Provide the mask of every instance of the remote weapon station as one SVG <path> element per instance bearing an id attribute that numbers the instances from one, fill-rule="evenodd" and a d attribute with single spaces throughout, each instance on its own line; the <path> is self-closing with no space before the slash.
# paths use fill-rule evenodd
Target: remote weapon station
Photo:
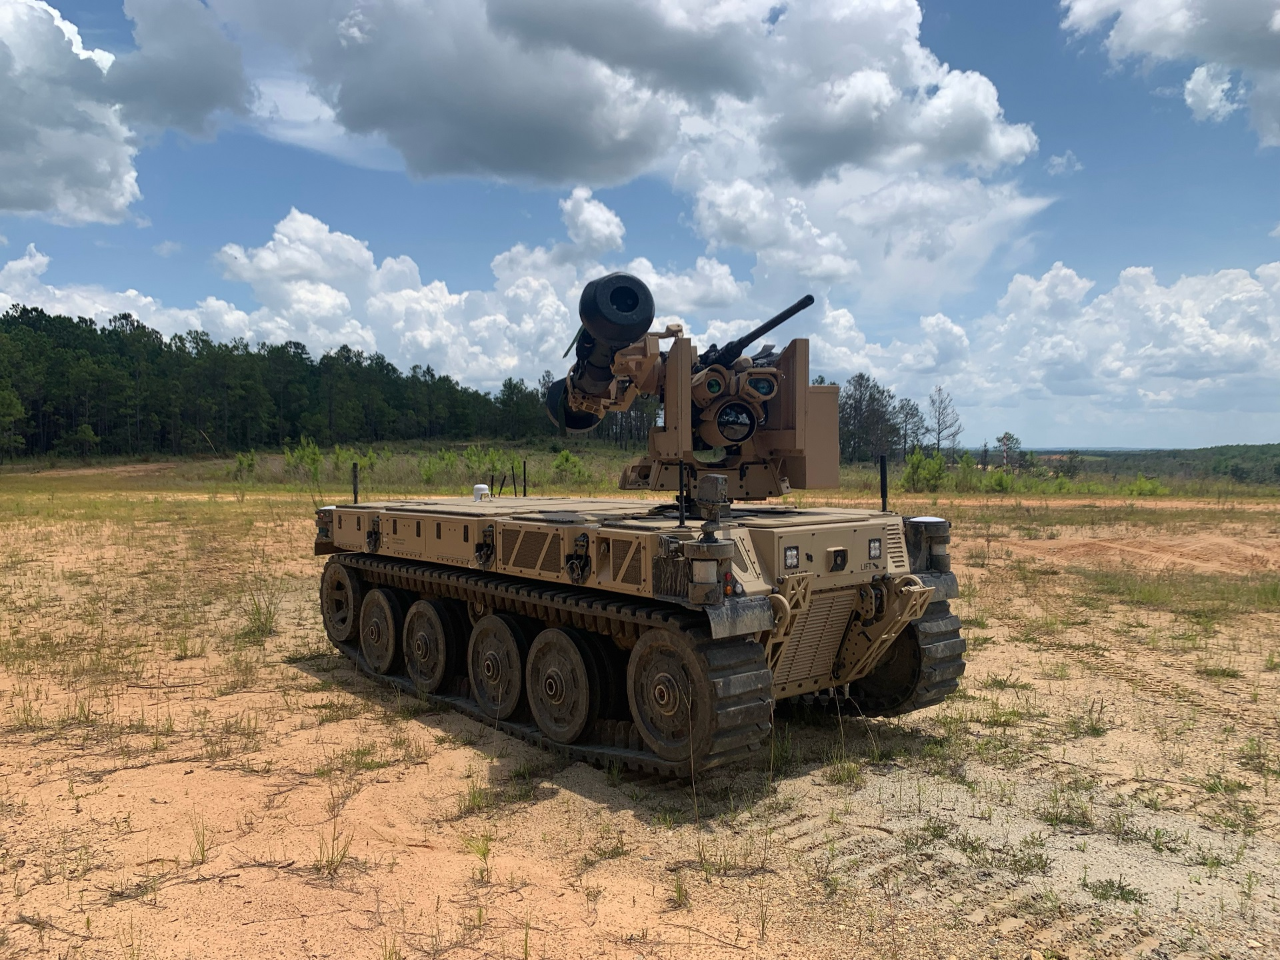
<path id="1" fill-rule="evenodd" d="M 837 386 L 810 385 L 808 340 L 745 352 L 760 338 L 814 302 L 809 296 L 735 341 L 698 352 L 677 325 L 653 333 L 654 300 L 640 279 L 616 272 L 584 286 L 573 366 L 547 393 L 548 412 L 564 431 L 583 432 L 645 395 L 660 400 L 664 414 L 649 436 L 647 453 L 622 471 L 621 489 L 671 494 L 663 499 L 496 497 L 479 484 L 472 497 L 341 504 L 316 510 L 316 554 L 330 554 L 319 591 L 328 638 L 364 671 L 572 758 L 679 776 L 742 758 L 767 743 L 775 703 L 796 696 L 838 701 L 847 713 L 883 717 L 931 706 L 955 690 L 964 666 L 960 623 L 947 604 L 957 593 L 948 550 L 950 523 L 934 517 L 907 518 L 882 510 L 803 508 L 765 502 L 794 490 L 838 486 Z"/>

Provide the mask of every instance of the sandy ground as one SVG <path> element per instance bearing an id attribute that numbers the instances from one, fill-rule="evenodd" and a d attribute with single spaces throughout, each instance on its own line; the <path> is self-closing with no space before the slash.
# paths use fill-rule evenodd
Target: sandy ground
<path id="1" fill-rule="evenodd" d="M 321 561 L 309 556 L 309 503 L 283 498 L 200 500 L 115 496 L 108 502 L 22 502 L 2 526 L 0 623 L 0 955 L 79 957 L 909 957 L 1280 956 L 1280 700 L 1280 619 L 1273 603 L 1200 613 L 1100 595 L 1081 570 L 1248 580 L 1276 570 L 1280 527 L 1271 511 L 1172 510 L 1159 522 L 1063 523 L 960 504 L 954 545 L 972 651 L 962 693 L 942 707 L 894 722 L 780 712 L 772 748 L 757 764 L 711 773 L 692 786 L 564 764 L 456 714 L 429 712 L 362 679 L 325 645 L 313 596 Z"/>

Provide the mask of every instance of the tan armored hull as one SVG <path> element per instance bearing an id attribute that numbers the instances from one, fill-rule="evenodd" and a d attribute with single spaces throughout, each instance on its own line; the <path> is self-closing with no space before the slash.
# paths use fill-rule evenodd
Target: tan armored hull
<path id="1" fill-rule="evenodd" d="M 739 648 L 754 710 L 747 727 L 755 746 L 768 728 L 772 703 L 789 697 L 843 688 L 870 675 L 908 625 L 955 591 L 953 577 L 935 569 L 912 574 L 903 518 L 879 511 L 740 505 L 720 521 L 716 539 L 722 561 L 698 559 L 706 535 L 672 504 L 615 499 L 517 498 L 440 498 L 334 506 L 317 511 L 317 552 L 328 553 L 368 590 L 388 590 L 398 609 L 384 615 L 386 631 L 399 635 L 400 657 L 377 663 L 378 647 L 360 634 L 358 611 L 349 607 L 350 643 L 366 667 L 376 673 L 395 673 L 412 654 L 405 613 L 423 597 L 456 606 L 440 618 L 438 646 L 452 648 L 453 675 L 429 690 L 409 680 L 416 693 L 465 699 L 486 683 L 483 655 L 472 670 L 464 651 L 481 620 L 505 614 L 516 618 L 506 656 L 488 659 L 495 691 L 503 673 L 528 672 L 528 648 L 546 630 L 574 632 L 560 653 L 584 666 L 593 649 L 608 648 L 595 672 L 604 686 L 626 686 L 627 660 L 654 623 L 676 622 L 695 653 L 699 643 Z M 638 756 L 652 746 L 644 735 L 648 727 L 620 708 L 625 696 L 612 691 L 613 717 L 591 716 L 592 724 L 603 724 L 613 750 L 598 757 L 614 761 L 620 723 Z M 477 713 L 519 725 L 517 695 L 504 699 L 500 692 L 475 698 Z M 534 701 L 558 694 L 554 681 L 550 695 L 533 677 L 522 677 L 523 696 Z M 746 753 L 735 749 L 722 757 L 707 749 L 701 767 Z M 675 694 L 688 696 L 695 685 L 687 675 L 671 687 Z M 941 619 L 946 642 L 958 639 L 948 611 Z M 958 653 L 951 649 L 944 672 L 957 673 Z M 326 608 L 326 623 L 344 613 Z M 592 739 L 584 727 L 575 741 Z"/>

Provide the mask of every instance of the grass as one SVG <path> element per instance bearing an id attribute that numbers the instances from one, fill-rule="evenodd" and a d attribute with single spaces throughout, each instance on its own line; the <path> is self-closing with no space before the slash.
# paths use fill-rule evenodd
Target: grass
<path id="1" fill-rule="evenodd" d="M 329 832 L 322 830 L 319 835 L 318 852 L 313 865 L 317 873 L 332 881 L 336 878 L 341 868 L 348 862 L 350 848 L 353 838 L 351 834 L 341 831 L 337 817 L 330 822 Z"/>
<path id="2" fill-rule="evenodd" d="M 682 873 L 677 870 L 674 875 L 672 894 L 670 901 L 672 905 L 675 909 L 683 909 L 689 906 L 690 902 L 690 897 L 688 889 L 684 883 Z"/>
<path id="3" fill-rule="evenodd" d="M 490 880 L 491 870 L 489 861 L 492 850 L 492 845 L 494 838 L 491 834 L 486 832 L 480 835 L 464 838 L 463 843 L 465 848 L 481 861 L 481 866 L 477 868 L 476 879 L 482 883 L 486 883 Z"/>
<path id="4" fill-rule="evenodd" d="M 535 797 L 538 784 L 546 773 L 557 768 L 554 763 L 544 764 L 535 763 L 517 767 L 506 781 L 497 785 L 479 783 L 473 776 L 457 802 L 457 817 L 461 818 L 494 812 L 509 805 L 531 801 Z"/>
<path id="5" fill-rule="evenodd" d="M 1082 879 L 1081 886 L 1086 891 L 1096 900 L 1105 902 L 1110 901 L 1141 905 L 1147 903 L 1147 894 L 1129 884 L 1121 876 L 1117 878 L 1108 878 L 1096 881 L 1091 881 L 1086 878 Z"/>
<path id="6" fill-rule="evenodd" d="M 607 825 L 602 827 L 596 840 L 591 844 L 589 852 L 582 859 L 582 865 L 585 870 L 601 862 L 624 857 L 630 851 L 624 841 L 624 836 L 622 830 L 615 830 Z"/>
<path id="7" fill-rule="evenodd" d="M 1215 679 L 1240 679 L 1243 675 L 1242 671 L 1234 667 L 1216 664 L 1200 664 L 1196 666 L 1195 671 L 1198 675 Z"/>
<path id="8" fill-rule="evenodd" d="M 1055 785 L 1050 791 L 1046 799 L 1036 810 L 1036 815 L 1045 823 L 1056 828 L 1063 827 L 1070 827 L 1087 829 L 1093 826 L 1094 820 L 1090 805 L 1082 794 L 1067 787 Z"/>
<path id="9" fill-rule="evenodd" d="M 850 787 L 856 789 L 862 786 L 866 780 L 862 765 L 858 759 L 850 756 L 842 749 L 836 749 L 829 755 L 827 763 L 822 770 L 822 778 L 828 785 Z"/>
<path id="10" fill-rule="evenodd" d="M 198 815 L 192 818 L 192 831 L 193 837 L 190 849 L 190 863 L 194 866 L 201 865 L 207 862 L 209 849 L 209 841 L 207 825 L 203 817 Z"/>
<path id="11" fill-rule="evenodd" d="M 1073 738 L 1086 737 L 1102 737 L 1111 729 L 1111 725 L 1104 720 L 1105 702 L 1100 700 L 1091 701 L 1084 714 L 1071 715 L 1066 719 L 1065 728 L 1068 734 Z"/>
<path id="12" fill-rule="evenodd" d="M 315 768 L 314 775 L 318 777 L 327 778 L 339 775 L 351 776 L 357 773 L 382 769 L 392 765 L 396 761 L 382 752 L 378 745 L 372 742 L 360 742 L 326 757 L 324 762 Z"/>
<path id="13" fill-rule="evenodd" d="M 1075 567 L 1070 572 L 1084 581 L 1090 590 L 1138 608 L 1166 611 L 1195 623 L 1211 625 L 1234 613 L 1269 612 L 1280 610 L 1280 575 L 1268 572 L 1244 576 L 1176 571 L 1150 572 L 1126 569 L 1107 569 Z"/>
<path id="14" fill-rule="evenodd" d="M 984 689 L 1000 691 L 1013 690 L 1029 690 L 1034 689 L 1034 684 L 1024 681 L 1017 677 L 1011 671 L 1005 676 L 988 675 L 981 681 L 981 685 Z"/>

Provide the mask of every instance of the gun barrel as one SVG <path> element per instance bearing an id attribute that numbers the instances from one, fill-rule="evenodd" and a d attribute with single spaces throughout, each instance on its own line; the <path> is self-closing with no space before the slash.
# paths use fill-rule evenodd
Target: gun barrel
<path id="1" fill-rule="evenodd" d="M 746 347 L 759 338 L 765 335 L 803 310 L 814 304 L 816 300 L 811 294 L 807 294 L 790 306 L 741 337 L 728 343 L 717 350 L 714 356 L 701 361 L 699 366 L 705 367 L 715 363 L 730 364 L 736 361 Z"/>

